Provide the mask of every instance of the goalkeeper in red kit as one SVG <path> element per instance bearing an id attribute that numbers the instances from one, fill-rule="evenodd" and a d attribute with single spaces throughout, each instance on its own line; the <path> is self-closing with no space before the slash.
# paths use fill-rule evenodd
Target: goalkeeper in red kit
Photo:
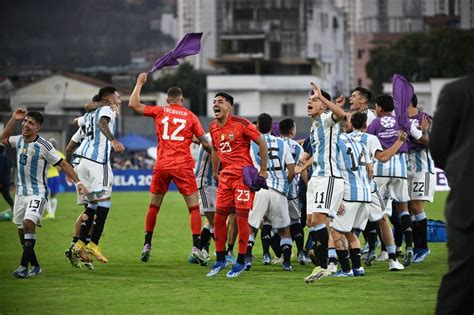
<path id="1" fill-rule="evenodd" d="M 216 261 L 207 276 L 214 276 L 228 265 L 225 259 L 225 246 L 227 233 L 226 220 L 231 210 L 235 208 L 238 228 L 238 254 L 237 261 L 226 275 L 230 278 L 237 277 L 245 268 L 245 256 L 249 235 L 248 215 L 253 203 L 255 193 L 244 183 L 243 174 L 244 167 L 254 165 L 250 156 L 250 145 L 252 140 L 260 146 L 261 162 L 260 176 L 267 177 L 267 146 L 260 133 L 254 125 L 246 119 L 230 115 L 234 97 L 226 93 L 216 93 L 213 103 L 213 108 L 215 119 L 210 125 L 209 129 L 212 140 L 212 163 L 214 175 L 218 181 L 218 187 L 216 197 L 216 211 L 214 221 L 214 230 L 216 249 Z M 221 162 L 222 168 L 218 174 L 219 161 Z"/>
<path id="2" fill-rule="evenodd" d="M 145 244 L 140 258 L 144 263 L 149 260 L 153 232 L 162 201 L 171 181 L 175 183 L 183 197 L 189 211 L 193 242 L 192 255 L 203 265 L 208 263 L 201 251 L 200 237 L 201 231 L 201 222 L 197 191 L 196 179 L 193 170 L 194 162 L 189 148 L 194 135 L 208 152 L 212 150 L 210 144 L 205 140 L 204 131 L 197 117 L 182 105 L 184 100 L 181 89 L 177 87 L 170 87 L 167 92 L 167 106 L 146 106 L 140 102 L 140 92 L 147 79 L 147 73 L 141 73 L 138 77 L 134 90 L 130 98 L 129 107 L 136 113 L 153 118 L 159 143 L 156 162 L 153 170 L 152 181 L 150 188 L 151 200 L 146 217 L 145 226 Z"/>

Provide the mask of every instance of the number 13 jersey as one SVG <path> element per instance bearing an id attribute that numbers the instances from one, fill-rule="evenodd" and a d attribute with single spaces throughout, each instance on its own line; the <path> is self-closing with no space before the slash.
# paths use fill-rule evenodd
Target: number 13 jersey
<path id="1" fill-rule="evenodd" d="M 150 117 L 154 118 L 156 133 L 158 139 L 157 158 L 153 169 L 172 169 L 193 168 L 194 162 L 190 151 L 190 147 L 194 134 L 198 139 L 204 135 L 204 131 L 197 117 L 189 110 L 178 104 L 172 104 L 163 107 L 159 106 L 145 106 L 144 115 Z"/>

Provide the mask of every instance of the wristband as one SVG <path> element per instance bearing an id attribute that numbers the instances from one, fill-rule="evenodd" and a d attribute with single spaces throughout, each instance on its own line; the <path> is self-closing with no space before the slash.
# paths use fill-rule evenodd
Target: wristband
<path id="1" fill-rule="evenodd" d="M 83 184 L 81 181 L 79 181 L 75 183 L 76 186 L 80 184 L 84 185 Z"/>

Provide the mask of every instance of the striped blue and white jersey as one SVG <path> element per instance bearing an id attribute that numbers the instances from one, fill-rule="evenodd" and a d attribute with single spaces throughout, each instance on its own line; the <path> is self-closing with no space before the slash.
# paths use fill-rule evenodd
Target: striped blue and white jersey
<path id="1" fill-rule="evenodd" d="M 347 134 L 341 134 L 339 137 L 339 151 L 343 165 L 344 193 L 343 200 L 351 202 L 371 202 L 371 190 L 367 170 L 367 164 L 372 162 L 369 155 L 367 147 L 361 142 L 356 141 Z"/>
<path id="2" fill-rule="evenodd" d="M 79 127 L 78 129 L 71 138 L 70 140 L 80 145 L 85 138 L 85 127 L 83 126 L 84 127 Z M 73 166 L 77 164 L 79 161 L 78 154 L 77 156 L 79 147 L 77 147 L 75 151 L 74 151 L 72 155 L 72 159 L 71 163 Z"/>
<path id="3" fill-rule="evenodd" d="M 302 154 L 303 155 L 304 151 L 301 145 L 296 141 L 290 138 L 286 137 L 282 137 L 282 138 L 288 145 L 290 149 L 290 151 L 296 164 L 298 164 L 301 159 Z M 296 199 L 298 196 L 298 184 L 300 176 L 298 173 L 290 184 L 287 196 L 288 199 Z"/>
<path id="4" fill-rule="evenodd" d="M 310 140 L 313 151 L 313 172 L 312 176 L 323 176 L 327 177 L 332 176 L 342 178 L 341 168 L 338 159 L 338 145 L 337 147 L 340 125 L 332 118 L 332 112 L 326 111 L 319 116 L 312 124 L 310 132 Z"/>
<path id="5" fill-rule="evenodd" d="M 291 164 L 295 164 L 291 151 L 287 143 L 280 138 L 267 134 L 261 134 L 268 147 L 268 159 L 267 166 L 268 172 L 267 183 L 268 187 L 287 196 L 289 189 L 289 183 L 286 171 L 286 165 Z M 259 152 L 259 145 L 252 141 L 251 146 L 251 155 L 255 167 L 259 170 L 261 160 Z"/>
<path id="6" fill-rule="evenodd" d="M 202 188 L 204 186 L 212 186 L 216 187 L 217 184 L 213 177 L 213 172 L 212 165 L 211 156 L 204 148 L 201 143 L 199 147 L 195 170 L 196 183 L 198 188 Z M 212 141 L 209 133 L 206 133 L 204 136 L 206 140 L 210 143 Z"/>
<path id="7" fill-rule="evenodd" d="M 101 131 L 99 127 L 99 121 L 101 117 L 108 117 L 109 121 L 108 126 L 113 135 L 116 129 L 116 113 L 108 106 L 103 106 L 93 112 L 87 113 L 79 119 L 79 125 L 85 127 L 85 138 L 76 152 L 77 155 L 95 162 L 102 164 L 108 164 L 111 150 L 111 143 Z"/>
<path id="8" fill-rule="evenodd" d="M 434 162 L 433 161 L 430 153 L 427 147 L 421 149 L 414 149 L 409 151 L 408 158 L 408 172 L 412 173 L 421 172 L 425 173 L 428 172 L 434 174 L 435 172 Z"/>
<path id="9" fill-rule="evenodd" d="M 56 166 L 62 159 L 57 153 L 55 149 L 50 142 L 39 136 L 33 141 L 28 143 L 24 141 L 23 135 L 9 137 L 8 141 L 11 146 L 16 148 L 17 171 L 16 190 L 16 194 L 20 196 L 40 196 L 46 199 L 49 193 L 47 185 L 47 173 L 50 165 Z"/>

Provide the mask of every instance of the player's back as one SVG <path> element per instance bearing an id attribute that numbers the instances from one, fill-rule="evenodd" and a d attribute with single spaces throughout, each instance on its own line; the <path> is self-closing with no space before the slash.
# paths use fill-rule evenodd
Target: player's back
<path id="1" fill-rule="evenodd" d="M 290 150 L 296 165 L 299 162 L 304 151 L 301 145 L 296 141 L 288 137 L 282 137 L 283 141 L 285 141 L 288 145 L 290 149 Z M 297 191 L 299 179 L 300 177 L 298 173 L 290 184 L 287 197 L 289 198 L 287 199 L 294 199 L 298 197 L 298 191 Z"/>
<path id="2" fill-rule="evenodd" d="M 341 134 L 339 138 L 339 143 L 338 143 L 340 150 L 342 164 L 344 165 L 343 172 L 343 176 L 345 184 L 344 195 L 344 200 L 349 201 L 370 202 L 371 200 L 370 185 L 366 165 L 371 162 L 367 147 L 362 142 L 354 141 L 348 134 Z"/>
<path id="3" fill-rule="evenodd" d="M 427 145 L 415 140 L 411 135 L 408 140 L 409 149 L 408 160 L 408 170 L 411 172 L 427 172 L 434 173 L 434 163 L 432 159 L 431 155 L 428 149 Z M 419 111 L 417 115 L 409 117 L 412 124 L 418 129 L 421 124 L 424 115 L 429 119 L 430 123 L 432 119 L 429 114 Z"/>
<path id="4" fill-rule="evenodd" d="M 157 159 L 155 165 L 155 169 L 168 169 L 193 168 L 194 162 L 190 150 L 190 146 L 194 135 L 198 138 L 205 134 L 197 117 L 189 110 L 178 104 L 171 104 L 163 107 L 157 106 L 147 106 L 153 108 L 153 115 L 147 114 L 154 117 L 156 132 L 158 138 Z"/>

